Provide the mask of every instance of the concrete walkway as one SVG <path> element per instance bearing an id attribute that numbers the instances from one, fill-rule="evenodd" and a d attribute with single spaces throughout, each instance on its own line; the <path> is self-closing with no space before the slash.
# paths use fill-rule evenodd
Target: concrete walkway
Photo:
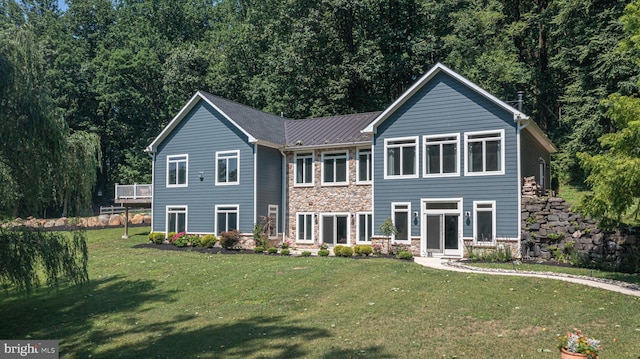
<path id="1" fill-rule="evenodd" d="M 474 268 L 457 261 L 450 261 L 446 259 L 433 258 L 415 257 L 414 261 L 419 264 L 431 268 L 458 272 L 496 275 L 500 275 L 530 277 L 561 280 L 603 289 L 632 296 L 640 297 L 640 285 L 606 279 L 594 278 L 560 273 L 544 272 L 531 272 L 511 270 L 494 269 Z"/>

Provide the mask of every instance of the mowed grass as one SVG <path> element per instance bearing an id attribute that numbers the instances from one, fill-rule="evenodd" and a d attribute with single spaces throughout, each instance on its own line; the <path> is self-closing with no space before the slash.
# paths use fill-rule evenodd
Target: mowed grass
<path id="1" fill-rule="evenodd" d="M 304 258 L 257 255 L 219 255 L 131 248 L 146 241 L 147 228 L 134 228 L 130 239 L 120 239 L 122 228 L 88 232 L 90 257 L 90 283 L 81 288 L 40 289 L 28 297 L 3 292 L 0 302 L 0 339 L 60 339 L 61 358 L 445 358 L 558 358 L 557 337 L 576 327 L 603 342 L 602 358 L 637 358 L 640 353 L 640 299 L 589 287 L 552 280 L 455 273 L 424 268 L 412 262 L 387 259 Z"/>

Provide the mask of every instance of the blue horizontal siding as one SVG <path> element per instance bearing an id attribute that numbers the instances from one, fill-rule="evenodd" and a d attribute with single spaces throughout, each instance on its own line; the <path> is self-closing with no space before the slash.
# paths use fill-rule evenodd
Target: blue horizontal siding
<path id="1" fill-rule="evenodd" d="M 212 107 L 201 100 L 185 117 L 159 147 L 155 157 L 154 172 L 153 231 L 165 231 L 166 226 L 165 219 L 167 205 L 177 206 L 182 205 L 188 206 L 188 215 L 187 228 L 189 232 L 213 233 L 215 229 L 215 205 L 239 205 L 239 231 L 251 233 L 254 222 L 254 175 L 253 171 L 254 161 L 254 146 L 248 143 L 247 136 L 230 123 Z M 216 151 L 240 150 L 239 175 L 239 185 L 223 186 L 215 186 L 216 171 Z M 188 154 L 188 187 L 174 188 L 166 188 L 166 156 Z M 205 179 L 201 182 L 198 177 L 202 171 Z"/>

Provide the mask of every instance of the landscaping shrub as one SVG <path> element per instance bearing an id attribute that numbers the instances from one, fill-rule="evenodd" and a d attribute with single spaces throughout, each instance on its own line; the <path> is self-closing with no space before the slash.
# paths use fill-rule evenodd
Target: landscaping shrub
<path id="1" fill-rule="evenodd" d="M 354 254 L 358 256 L 367 256 L 372 254 L 373 252 L 373 248 L 369 245 L 357 245 L 352 249 L 354 250 Z"/>
<path id="2" fill-rule="evenodd" d="M 175 245 L 177 247 L 186 247 L 189 242 L 189 237 L 191 237 L 184 232 L 180 232 L 171 237 L 171 243 Z"/>
<path id="3" fill-rule="evenodd" d="M 151 232 L 150 234 L 149 232 L 148 238 L 150 241 L 156 244 L 162 244 L 162 243 L 165 238 L 165 234 L 162 232 Z"/>
<path id="4" fill-rule="evenodd" d="M 205 247 L 209 248 L 213 247 L 218 240 L 215 235 L 211 234 L 210 234 L 203 236 L 200 240 L 202 246 Z"/>
<path id="5" fill-rule="evenodd" d="M 322 257 L 326 257 L 329 256 L 330 252 L 328 249 L 322 249 L 318 251 L 318 256 Z"/>
<path id="6" fill-rule="evenodd" d="M 340 256 L 345 257 L 352 257 L 353 253 L 353 249 L 352 247 L 344 246 L 340 252 Z"/>
<path id="7" fill-rule="evenodd" d="M 335 256 L 341 256 L 341 255 L 343 248 L 347 248 L 344 246 L 340 245 L 336 245 L 335 247 L 334 245 L 333 251 Z"/>
<path id="8" fill-rule="evenodd" d="M 401 251 L 399 251 L 396 256 L 400 259 L 404 259 L 409 260 L 413 258 L 413 256 L 412 252 L 405 250 Z"/>
<path id="9" fill-rule="evenodd" d="M 258 246 L 254 248 L 254 253 L 263 253 L 265 249 L 264 248 L 263 246 Z"/>
<path id="10" fill-rule="evenodd" d="M 302 257 L 309 257 L 311 256 L 311 252 L 309 251 L 303 251 L 301 254 Z"/>
<path id="11" fill-rule="evenodd" d="M 290 255 L 290 249 L 286 248 L 282 249 L 280 253 L 282 254 L 280 255 L 284 255 L 286 256 Z"/>
<path id="12" fill-rule="evenodd" d="M 276 254 L 278 250 L 278 249 L 274 247 L 271 247 L 267 249 L 267 253 L 270 254 Z"/>
<path id="13" fill-rule="evenodd" d="M 237 245 L 239 241 L 239 234 L 237 230 L 231 230 L 233 231 L 224 232 L 220 233 L 220 244 L 223 248 L 228 249 L 234 249 Z"/>
<path id="14" fill-rule="evenodd" d="M 192 247 L 198 247 L 202 246 L 202 244 L 200 235 L 195 235 L 195 234 L 189 236 L 189 241 Z"/>
<path id="15" fill-rule="evenodd" d="M 167 239 L 171 242 L 173 237 L 178 233 L 175 232 L 168 232 L 166 239 Z"/>

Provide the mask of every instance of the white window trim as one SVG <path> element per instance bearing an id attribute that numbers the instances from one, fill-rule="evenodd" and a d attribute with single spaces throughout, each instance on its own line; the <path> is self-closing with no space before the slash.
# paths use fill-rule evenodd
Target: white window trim
<path id="1" fill-rule="evenodd" d="M 395 220 L 395 212 L 407 212 L 407 240 L 396 240 L 396 236 L 392 234 L 392 243 L 409 244 L 411 243 L 411 226 L 412 222 L 411 209 L 411 202 L 391 202 L 391 216 L 393 224 L 397 228 Z M 397 206 L 407 206 L 407 210 L 396 211 L 395 208 Z"/>
<path id="2" fill-rule="evenodd" d="M 350 212 L 325 212 L 319 214 L 320 222 L 320 241 L 322 241 L 324 237 L 324 229 L 322 223 L 323 223 L 322 219 L 325 217 L 334 217 L 334 225 L 336 222 L 336 217 L 347 217 L 347 244 L 337 244 L 335 238 L 333 244 L 325 243 L 332 246 L 339 245 L 343 245 L 350 246 L 352 241 L 350 237 L 351 235 L 351 224 L 352 224 L 351 220 L 352 218 Z"/>
<path id="3" fill-rule="evenodd" d="M 496 200 L 492 201 L 473 201 L 473 241 L 474 245 L 485 246 L 494 246 L 496 243 L 496 219 L 497 215 Z M 484 208 L 478 209 L 478 205 L 491 205 L 492 219 L 492 241 L 477 241 L 477 212 L 489 212 L 489 210 Z"/>
<path id="4" fill-rule="evenodd" d="M 344 186 L 349 184 L 349 152 L 345 150 L 346 151 L 339 151 L 323 152 L 321 156 L 321 186 Z M 345 181 L 337 182 L 325 182 L 325 176 L 324 178 L 325 168 L 325 155 L 344 155 L 345 161 Z M 335 160 L 334 163 L 335 165 Z"/>
<path id="5" fill-rule="evenodd" d="M 220 208 L 235 208 L 235 210 L 237 221 L 237 231 L 240 232 L 239 223 L 240 225 L 240 220 L 239 205 L 235 204 L 224 204 L 220 205 L 216 205 L 215 208 L 214 218 L 215 220 L 215 233 L 217 236 L 220 235 L 218 219 L 218 215 L 220 211 Z M 224 211 L 227 212 L 229 211 Z"/>
<path id="6" fill-rule="evenodd" d="M 275 236 L 271 236 L 269 232 L 268 234 L 268 238 L 271 239 L 277 239 L 279 235 L 279 228 L 278 224 L 279 220 L 279 206 L 277 205 L 269 205 L 268 208 L 268 217 L 271 217 L 272 210 L 276 209 L 275 210 L 275 219 L 272 224 L 275 228 Z"/>
<path id="7" fill-rule="evenodd" d="M 184 213 L 185 215 L 185 232 L 188 232 L 188 206 L 186 205 L 168 205 L 166 206 L 165 207 L 165 234 L 168 234 L 169 232 L 173 232 L 173 230 L 169 230 L 169 213 Z M 176 209 L 178 210 L 174 210 L 170 211 L 170 209 Z"/>
<path id="8" fill-rule="evenodd" d="M 293 164 L 293 183 L 294 187 L 313 187 L 315 184 L 315 152 L 307 152 L 295 153 L 293 157 L 294 157 Z M 311 160 L 311 182 L 307 183 L 298 183 L 297 180 L 297 164 L 299 156 L 306 158 L 310 153 Z"/>
<path id="9" fill-rule="evenodd" d="M 373 221 L 373 213 L 371 212 L 356 212 L 356 244 L 372 244 L 372 242 L 371 238 L 373 235 L 373 231 L 374 229 L 372 225 L 371 226 L 372 230 L 369 234 L 369 241 L 361 241 L 360 238 L 360 216 L 363 215 L 370 215 L 371 217 L 371 221 Z"/>
<path id="10" fill-rule="evenodd" d="M 166 187 L 169 188 L 188 187 L 189 171 L 189 154 L 181 154 L 179 155 L 168 155 L 166 158 Z M 169 167 L 170 169 L 169 162 L 178 161 L 173 158 L 183 158 L 186 162 L 185 184 L 170 184 L 169 181 Z"/>
<path id="11" fill-rule="evenodd" d="M 427 135 L 423 135 L 423 158 L 422 158 L 423 176 L 425 178 L 442 177 L 453 177 L 460 176 L 460 133 L 451 133 L 449 134 Z M 445 137 L 455 137 L 456 150 L 456 154 L 455 165 L 456 171 L 451 173 L 441 173 L 431 174 L 427 173 L 427 140 L 435 138 L 442 138 Z M 430 145 L 437 144 L 447 144 L 454 143 L 454 139 L 450 141 L 442 141 L 433 143 L 429 143 Z M 440 153 L 440 162 L 441 172 L 443 165 L 442 160 L 443 156 L 442 151 Z"/>
<path id="12" fill-rule="evenodd" d="M 357 164 L 356 169 L 356 184 L 361 184 L 365 185 L 368 184 L 372 184 L 373 178 L 373 150 L 370 148 L 359 148 L 356 152 L 356 160 Z M 360 173 L 360 165 L 361 167 L 360 154 L 364 151 L 368 151 L 369 157 L 368 166 L 371 173 L 371 178 L 365 181 L 361 180 L 359 175 Z"/>
<path id="13" fill-rule="evenodd" d="M 315 241 L 315 230 L 314 232 L 315 224 L 315 213 L 311 212 L 296 212 L 295 216 L 296 220 L 296 235 L 295 233 L 296 242 L 301 243 L 314 243 Z M 298 231 L 301 225 L 299 218 L 300 215 L 307 215 L 311 216 L 311 239 L 301 239 L 298 237 L 299 231 Z"/>
<path id="14" fill-rule="evenodd" d="M 232 150 L 230 151 L 219 151 L 215 153 L 215 186 L 239 185 L 240 181 L 240 150 Z M 230 154 L 235 154 L 237 164 L 237 168 L 236 181 L 230 182 L 219 182 L 219 178 L 218 173 L 219 169 L 218 164 L 221 155 L 228 155 Z M 233 156 L 225 156 L 225 158 L 233 158 Z M 227 179 L 229 175 L 227 172 Z"/>
<path id="15" fill-rule="evenodd" d="M 499 175 L 505 175 L 505 130 L 503 129 L 498 130 L 481 131 L 471 132 L 466 132 L 464 135 L 464 176 L 476 176 Z M 469 161 L 468 154 L 469 136 L 482 135 L 487 135 L 489 134 L 498 134 L 501 136 L 499 138 L 501 142 L 501 164 L 500 162 L 501 170 L 499 171 L 469 172 L 468 167 Z"/>
<path id="16" fill-rule="evenodd" d="M 419 178 L 419 159 L 420 155 L 419 138 L 418 136 L 410 136 L 406 137 L 388 138 L 384 140 L 384 157 L 383 161 L 384 169 L 384 179 L 398 179 Z M 415 143 L 415 161 L 414 166 L 415 170 L 415 174 L 407 175 L 392 175 L 388 174 L 388 167 L 387 163 L 388 159 L 387 153 L 388 147 L 388 142 L 404 141 L 408 141 L 412 139 Z"/>

